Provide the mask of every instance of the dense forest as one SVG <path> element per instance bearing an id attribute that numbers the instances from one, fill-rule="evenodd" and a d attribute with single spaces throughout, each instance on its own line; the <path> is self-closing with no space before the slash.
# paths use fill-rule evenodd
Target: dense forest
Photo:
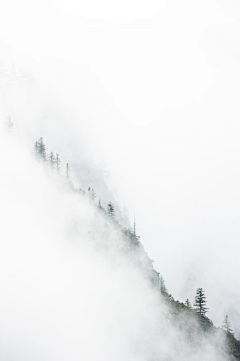
<path id="1" fill-rule="evenodd" d="M 130 257 L 131 261 L 137 263 L 142 272 L 142 276 L 146 278 L 153 289 L 159 293 L 159 301 L 166 305 L 168 322 L 179 330 L 179 335 L 183 331 L 187 336 L 187 341 L 189 348 L 193 349 L 197 348 L 207 340 L 216 349 L 220 356 L 228 360 L 240 360 L 240 341 L 237 340 L 231 327 L 231 322 L 226 314 L 221 328 L 215 327 L 212 321 L 208 317 L 207 297 L 204 290 L 200 287 L 196 289 L 195 302 L 192 306 L 188 298 L 184 303 L 174 299 L 166 287 L 163 275 L 158 272 L 154 269 L 152 261 L 145 251 L 138 233 L 134 216 L 133 226 L 128 228 L 119 223 L 115 213 L 115 208 L 112 200 L 104 200 L 108 207 L 103 207 L 101 199 L 97 195 L 97 191 L 91 185 L 86 189 L 76 188 L 71 179 L 71 167 L 69 163 L 62 165 L 61 159 L 59 153 L 49 152 L 45 143 L 41 136 L 34 144 L 33 151 L 34 156 L 39 163 L 45 165 L 49 171 L 53 172 L 64 181 L 67 190 L 81 199 L 81 197 L 85 197 L 96 210 L 105 220 L 107 225 L 105 237 L 108 238 L 108 230 L 113 228 L 120 236 L 122 240 L 120 248 L 120 252 Z M 11 135 L 16 135 L 14 125 L 10 118 L 9 118 L 6 124 L 7 131 Z M 111 243 L 108 242 L 106 246 L 111 248 Z"/>

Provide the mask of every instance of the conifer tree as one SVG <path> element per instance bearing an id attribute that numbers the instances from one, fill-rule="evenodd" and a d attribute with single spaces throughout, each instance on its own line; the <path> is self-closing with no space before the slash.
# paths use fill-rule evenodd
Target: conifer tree
<path id="1" fill-rule="evenodd" d="M 194 305 L 196 308 L 197 313 L 203 317 L 205 316 L 208 310 L 209 309 L 205 307 L 206 305 L 206 297 L 202 288 L 198 288 L 196 292 L 195 300 L 195 304 Z"/>
<path id="2" fill-rule="evenodd" d="M 190 309 L 192 307 L 190 302 L 188 298 L 185 302 L 185 306 L 189 307 Z"/>
<path id="3" fill-rule="evenodd" d="M 231 328 L 231 324 L 230 324 L 228 316 L 226 315 L 223 322 L 222 329 L 227 332 L 232 333 L 233 333 L 232 329 Z"/>
<path id="4" fill-rule="evenodd" d="M 115 219 L 115 215 L 114 206 L 111 202 L 109 202 L 108 207 L 108 214 L 111 219 Z"/>
<path id="5" fill-rule="evenodd" d="M 70 168 L 68 162 L 66 165 L 66 179 L 70 179 Z"/>
<path id="6" fill-rule="evenodd" d="M 54 169 L 56 164 L 56 159 L 52 151 L 48 157 L 48 161 L 51 168 Z"/>
<path id="7" fill-rule="evenodd" d="M 168 295 L 168 291 L 165 285 L 165 282 L 162 276 L 162 274 L 159 279 L 160 281 L 160 291 L 162 295 L 166 296 Z"/>
<path id="8" fill-rule="evenodd" d="M 35 141 L 34 149 L 35 147 L 35 152 L 41 160 L 46 161 L 46 151 L 47 149 L 42 137 L 36 142 Z"/>
<path id="9" fill-rule="evenodd" d="M 55 164 L 57 172 L 60 172 L 60 162 L 61 164 L 60 158 L 58 153 L 56 153 L 55 162 Z"/>
<path id="10" fill-rule="evenodd" d="M 34 144 L 34 149 L 36 157 L 38 157 L 38 142 L 37 140 Z"/>

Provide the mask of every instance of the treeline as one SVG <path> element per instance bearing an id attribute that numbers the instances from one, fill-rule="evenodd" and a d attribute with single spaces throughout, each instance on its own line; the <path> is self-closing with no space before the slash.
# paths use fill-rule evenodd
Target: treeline
<path id="1" fill-rule="evenodd" d="M 173 296 L 168 293 L 163 277 L 158 274 L 158 279 L 157 283 L 160 291 L 163 297 L 171 310 L 173 321 L 181 327 L 188 328 L 187 324 L 192 325 L 195 319 L 197 322 L 194 324 L 199 326 L 198 332 L 211 333 L 221 332 L 225 334 L 226 344 L 222 346 L 224 351 L 239 358 L 240 356 L 240 342 L 235 337 L 233 332 L 227 314 L 224 319 L 223 324 L 221 329 L 217 329 L 212 322 L 207 316 L 208 309 L 206 306 L 206 298 L 205 293 L 202 288 L 198 288 L 196 292 L 195 301 L 193 307 L 188 299 L 184 303 L 174 300 Z M 97 203 L 96 201 L 97 195 L 94 188 L 89 187 L 87 192 L 79 188 L 74 190 L 88 196 L 99 209 L 108 215 L 109 219 L 122 230 L 124 234 L 129 240 L 132 246 L 135 246 L 139 244 L 139 237 L 136 233 L 136 229 L 135 218 L 133 229 L 127 229 L 123 227 L 117 222 L 114 206 L 111 201 L 107 204 L 107 211 L 102 207 L 100 198 Z M 54 155 L 52 151 L 49 155 L 46 151 L 47 149 L 41 137 L 34 145 L 36 157 L 47 163 L 55 171 L 60 172 L 60 162 L 59 154 Z M 67 180 L 70 180 L 70 168 L 67 162 L 65 170 L 65 176 Z M 192 331 L 191 325 L 190 329 L 191 333 Z"/>
<path id="2" fill-rule="evenodd" d="M 52 152 L 49 154 L 47 154 L 47 149 L 42 137 L 40 139 L 34 143 L 34 149 L 35 155 L 37 159 L 47 163 L 53 170 L 55 170 L 60 173 L 60 165 L 61 161 L 58 153 L 57 152 L 55 156 L 53 152 Z M 69 177 L 69 166 L 67 163 L 66 168 L 66 175 L 68 179 Z"/>
<path id="3" fill-rule="evenodd" d="M 222 344 L 214 345 L 229 355 L 233 355 L 236 359 L 240 360 L 240 341 L 236 339 L 230 323 L 229 318 L 226 314 L 224 318 L 221 328 L 218 328 L 214 326 L 212 321 L 207 317 L 208 308 L 205 306 L 207 305 L 205 291 L 201 288 L 196 289 L 195 302 L 192 306 L 188 298 L 184 303 L 175 300 L 171 294 L 169 294 L 162 276 L 160 276 L 160 290 L 164 300 L 170 309 L 171 317 L 171 322 L 178 326 L 180 330 L 184 329 L 189 336 L 190 342 L 194 334 L 199 334 L 207 336 L 217 336 L 217 339 L 224 340 L 226 341 Z"/>
<path id="4" fill-rule="evenodd" d="M 94 205 L 98 207 L 98 209 L 108 216 L 111 221 L 114 222 L 115 226 L 118 226 L 124 234 L 126 236 L 131 240 L 133 246 L 139 245 L 139 237 L 136 233 L 136 228 L 135 217 L 134 220 L 134 225 L 132 229 L 126 228 L 119 224 L 116 217 L 114 204 L 110 200 L 107 205 L 107 209 L 104 208 L 101 203 L 101 199 L 97 197 L 97 195 L 94 188 L 88 187 L 87 191 L 80 188 L 75 188 L 70 179 L 70 166 L 68 162 L 65 166 L 65 178 L 69 183 L 73 191 L 80 193 L 85 196 L 86 195 L 92 201 Z M 60 157 L 58 153 L 54 154 L 53 152 L 47 153 L 47 148 L 42 137 L 40 137 L 34 144 L 34 153 L 37 160 L 43 162 L 52 170 L 60 174 L 61 174 L 61 162 Z"/>
<path id="5" fill-rule="evenodd" d="M 177 300 L 168 292 L 163 277 L 153 269 L 152 276 L 150 276 L 153 286 L 158 289 L 164 301 L 167 305 L 170 312 L 170 321 L 181 330 L 184 330 L 189 336 L 189 341 L 191 344 L 194 334 L 209 335 L 215 335 L 224 336 L 225 344 L 214 345 L 227 354 L 232 355 L 240 361 L 240 341 L 236 339 L 227 314 L 225 317 L 221 328 L 216 328 L 211 320 L 207 316 L 208 309 L 206 306 L 206 298 L 205 293 L 202 288 L 198 288 L 196 292 L 194 305 L 192 306 L 188 298 L 184 303 Z M 107 216 L 109 221 L 122 232 L 124 236 L 128 239 L 131 249 L 137 248 L 140 244 L 140 238 L 137 234 L 136 229 L 135 216 L 133 228 L 124 228 L 116 219 L 114 204 L 110 201 L 107 205 L 107 210 L 102 206 L 100 198 L 98 198 L 94 188 L 88 187 L 87 191 L 80 188 L 74 188 L 70 178 L 70 167 L 68 162 L 65 166 L 64 176 L 73 191 L 89 198 L 96 207 Z M 61 161 L 58 153 L 54 154 L 53 152 L 47 153 L 47 148 L 41 136 L 34 144 L 34 153 L 37 160 L 43 162 L 53 171 L 61 175 Z M 10 134 L 16 134 L 14 126 L 9 116 L 6 126 L 7 130 Z"/>

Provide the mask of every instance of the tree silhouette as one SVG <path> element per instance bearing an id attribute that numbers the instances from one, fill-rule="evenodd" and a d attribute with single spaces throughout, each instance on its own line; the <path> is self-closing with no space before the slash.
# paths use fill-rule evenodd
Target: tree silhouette
<path id="1" fill-rule="evenodd" d="M 40 138 L 39 139 L 39 140 L 35 142 L 34 147 L 36 156 L 40 159 L 44 161 L 48 160 L 47 159 L 46 152 L 47 149 L 42 137 Z"/>
<path id="2" fill-rule="evenodd" d="M 56 159 L 53 153 L 52 151 L 48 157 L 48 161 L 49 165 L 53 170 L 55 167 L 56 163 Z"/>
<path id="3" fill-rule="evenodd" d="M 206 314 L 208 310 L 209 309 L 205 307 L 206 305 L 206 297 L 202 288 L 198 288 L 196 292 L 195 300 L 195 304 L 194 305 L 198 314 L 204 317 Z"/>
<path id="4" fill-rule="evenodd" d="M 190 309 L 192 307 L 190 302 L 188 298 L 185 302 L 185 306 L 189 307 Z"/>
<path id="5" fill-rule="evenodd" d="M 67 179 L 70 179 L 70 168 L 68 162 L 66 165 L 66 174 L 65 174 Z"/>
<path id="6" fill-rule="evenodd" d="M 59 155 L 60 154 L 56 153 L 55 162 L 57 172 L 60 172 L 60 165 L 61 161 L 60 160 Z"/>
<path id="7" fill-rule="evenodd" d="M 108 214 L 111 219 L 115 219 L 115 214 L 114 205 L 110 202 L 109 201 L 108 208 Z"/>
<path id="8" fill-rule="evenodd" d="M 232 329 L 231 328 L 231 324 L 230 324 L 228 316 L 226 315 L 223 322 L 222 329 L 227 332 L 232 333 L 233 333 Z"/>

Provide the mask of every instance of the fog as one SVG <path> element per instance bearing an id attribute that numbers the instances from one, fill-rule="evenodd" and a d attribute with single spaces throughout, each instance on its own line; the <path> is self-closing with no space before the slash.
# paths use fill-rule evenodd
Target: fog
<path id="1" fill-rule="evenodd" d="M 43 136 L 50 151 L 59 152 L 64 163 L 69 162 L 75 184 L 85 189 L 92 185 L 104 203 L 112 199 L 120 208 L 126 203 L 131 217 L 136 213 L 137 228 L 146 251 L 154 261 L 154 267 L 163 275 L 170 293 L 182 302 L 188 297 L 193 303 L 196 287 L 202 287 L 206 292 L 210 317 L 217 326 L 221 325 L 224 315 L 228 314 L 235 333 L 239 335 L 239 224 L 239 106 L 239 1 L 203 1 L 199 4 L 189 1 L 138 2 L 134 1 L 113 4 L 109 2 L 43 1 L 24 1 L 9 1 L 1 6 L 0 16 L 1 110 L 4 120 L 10 114 L 19 134 L 19 140 L 30 148 L 35 140 Z M 52 217 L 48 226 L 61 237 L 62 229 L 56 229 Z M 11 188 L 15 189 L 18 176 L 14 175 Z M 35 189 L 37 182 L 35 178 L 28 185 Z M 99 268 L 108 272 L 104 261 Z M 20 198 L 19 202 L 24 208 L 25 200 Z M 71 215 L 61 215 L 62 219 L 71 218 Z"/>
<path id="2" fill-rule="evenodd" d="M 1 201 L 1 244 L 0 280 L 2 295 L 0 302 L 0 332 L 1 336 L 0 353 L 2 360 L 104 360 L 216 360 L 230 360 L 214 348 L 207 338 L 201 338 L 197 332 L 189 336 L 189 331 L 176 328 L 172 322 L 166 306 L 161 298 L 159 288 L 154 288 L 147 276 L 152 267 L 142 248 L 133 252 L 123 251 L 124 239 L 90 199 L 73 191 L 69 182 L 61 175 L 52 172 L 45 164 L 38 162 L 26 144 L 20 143 L 17 136 L 6 136 L 1 131 L 0 142 L 1 163 L 6 175 L 0 179 Z M 220 345 L 225 341 L 217 334 L 213 342 Z M 189 321 L 188 326 L 197 328 L 193 321 Z"/>

